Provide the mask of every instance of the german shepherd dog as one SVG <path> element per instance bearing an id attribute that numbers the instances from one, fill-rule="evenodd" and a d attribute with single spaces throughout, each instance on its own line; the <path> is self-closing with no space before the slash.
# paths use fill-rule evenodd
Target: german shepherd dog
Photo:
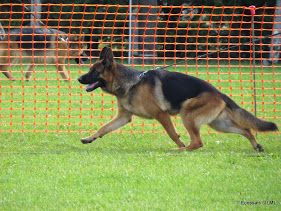
<path id="1" fill-rule="evenodd" d="M 14 80 L 14 79 L 11 73 L 8 69 L 9 66 L 15 63 L 20 62 L 27 60 L 28 67 L 25 76 L 26 80 L 30 80 L 31 75 L 34 71 L 35 64 L 48 64 L 55 65 L 58 72 L 64 80 L 70 80 L 67 72 L 65 69 L 65 60 L 68 58 L 76 58 L 80 56 L 83 52 L 85 48 L 84 41 L 84 36 L 72 35 L 67 39 L 65 34 L 61 35 L 60 31 L 54 29 L 46 28 L 38 28 L 24 27 L 21 29 L 14 29 L 9 32 L 9 34 L 5 34 L 4 38 L 0 42 L 0 71 L 10 80 Z"/>
<path id="2" fill-rule="evenodd" d="M 251 143 L 254 149 L 259 152 L 263 151 L 263 147 L 258 143 L 251 131 L 276 131 L 278 129 L 275 123 L 270 122 L 259 119 L 247 111 L 240 107 L 231 99 L 210 84 L 198 78 L 180 73 L 163 70 L 152 70 L 144 72 L 138 71 L 125 66 L 114 61 L 113 53 L 110 48 L 106 47 L 101 51 L 99 60 L 91 66 L 89 72 L 81 76 L 78 80 L 81 84 L 86 84 L 86 92 L 91 92 L 99 87 L 104 91 L 117 97 L 118 109 L 118 114 L 114 119 L 102 127 L 93 135 L 89 137 L 81 139 L 83 144 L 90 143 L 108 133 L 121 127 L 130 122 L 133 115 L 135 115 L 146 118 L 152 118 L 158 120 L 162 125 L 170 137 L 177 145 L 179 149 L 195 150 L 203 146 L 199 131 L 201 125 L 207 124 L 212 128 L 218 131 L 228 133 L 237 133 L 247 138 Z M 190 144 L 186 147 L 184 143 L 182 142 L 173 125 L 169 115 L 179 114 L 186 129 L 190 136 Z"/>

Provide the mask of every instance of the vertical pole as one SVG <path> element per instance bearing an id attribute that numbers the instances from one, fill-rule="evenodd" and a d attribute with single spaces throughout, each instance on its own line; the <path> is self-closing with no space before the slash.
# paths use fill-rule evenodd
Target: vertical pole
<path id="1" fill-rule="evenodd" d="M 141 1 L 143 6 L 140 11 L 141 14 L 138 19 L 140 28 L 139 33 L 139 40 L 141 43 L 140 49 L 142 50 L 140 53 L 141 58 L 139 62 L 143 64 L 155 64 L 156 58 L 156 46 L 155 39 L 157 24 L 157 14 L 158 10 L 155 6 L 159 5 L 158 4 L 157 0 L 143 0 Z"/>
<path id="2" fill-rule="evenodd" d="M 30 18 L 30 23 L 32 26 L 36 26 L 40 24 L 39 22 L 41 19 L 41 0 L 31 0 L 31 9 L 30 9 L 32 14 Z"/>
<path id="3" fill-rule="evenodd" d="M 0 21 L 0 41 L 4 39 L 5 35 L 6 34 L 4 29 Z"/>
<path id="4" fill-rule="evenodd" d="M 157 0 L 129 0 L 134 4 L 138 4 L 138 13 L 130 16 L 131 29 L 130 40 L 133 43 L 129 43 L 129 47 L 131 51 L 130 56 L 133 56 L 127 60 L 133 63 L 143 64 L 145 63 L 150 64 L 155 63 L 156 52 L 155 47 L 156 49 L 156 42 L 155 44 L 156 36 L 157 13 L 158 9 L 154 6 L 157 6 Z"/>
<path id="5" fill-rule="evenodd" d="M 263 64 L 267 66 L 275 64 L 279 61 L 281 49 L 281 39 L 280 35 L 276 36 L 273 36 L 271 39 L 270 51 L 269 58 L 264 60 L 263 63 Z M 276 0 L 275 14 L 274 17 L 273 30 L 272 34 L 277 34 L 281 32 L 281 0 Z"/>
<path id="6" fill-rule="evenodd" d="M 254 89 L 253 87 L 254 94 L 253 92 L 254 98 L 254 112 L 256 117 L 257 115 L 257 110 L 256 93 L 256 70 L 255 65 L 256 61 L 255 52 L 255 30 L 254 23 L 255 11 L 256 7 L 252 5 L 252 6 L 249 7 L 251 14 L 251 36 L 252 52 L 253 59 L 252 63 L 253 67 L 253 83 Z"/>
<path id="7" fill-rule="evenodd" d="M 128 64 L 131 64 L 132 50 L 132 0 L 129 0 L 129 40 L 128 55 Z"/>

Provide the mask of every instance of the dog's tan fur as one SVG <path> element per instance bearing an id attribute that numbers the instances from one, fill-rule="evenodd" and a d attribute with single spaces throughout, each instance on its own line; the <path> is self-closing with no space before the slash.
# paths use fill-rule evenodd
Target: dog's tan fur
<path id="1" fill-rule="evenodd" d="M 62 38 L 55 34 L 49 36 L 53 36 L 51 41 L 47 44 L 50 44 L 49 48 L 39 50 L 29 49 L 32 54 L 27 54 L 24 49 L 21 48 L 21 44 L 17 41 L 11 39 L 9 34 L 6 34 L 3 40 L 0 41 L 0 71 L 10 80 L 15 80 L 9 68 L 11 66 L 15 64 L 20 64 L 18 65 L 27 64 L 28 66 L 25 75 L 25 80 L 30 80 L 31 76 L 34 71 L 36 64 L 48 65 L 52 65 L 56 66 L 58 72 L 61 76 L 63 80 L 69 80 L 69 76 L 67 71 L 65 69 L 65 62 L 67 58 L 74 58 L 79 57 L 85 49 L 85 47 L 83 44 L 84 40 L 84 36 L 72 35 L 66 40 Z M 14 34 L 10 36 L 15 36 Z"/>

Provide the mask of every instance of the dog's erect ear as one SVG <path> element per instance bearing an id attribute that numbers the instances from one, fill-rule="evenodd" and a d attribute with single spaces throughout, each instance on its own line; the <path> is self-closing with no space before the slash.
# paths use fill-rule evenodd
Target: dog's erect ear
<path id="1" fill-rule="evenodd" d="M 105 47 L 101 50 L 100 55 L 100 60 L 106 59 L 105 58 L 105 56 L 107 52 L 110 48 L 109 47 Z"/>
<path id="2" fill-rule="evenodd" d="M 100 60 L 102 60 L 103 65 L 108 66 L 106 67 L 110 67 L 113 62 L 114 58 L 114 56 L 111 48 L 107 47 L 104 47 L 101 52 L 100 55 Z"/>

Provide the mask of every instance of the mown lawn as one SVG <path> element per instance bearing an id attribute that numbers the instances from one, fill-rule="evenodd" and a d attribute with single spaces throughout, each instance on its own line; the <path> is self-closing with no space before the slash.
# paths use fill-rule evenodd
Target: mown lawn
<path id="1" fill-rule="evenodd" d="M 124 210 L 187 210 L 192 209 L 227 210 L 242 209 L 281 210 L 281 134 L 277 133 L 258 134 L 257 138 L 265 149 L 265 153 L 256 153 L 245 138 L 234 135 L 218 134 L 204 127 L 202 133 L 205 146 L 201 149 L 193 152 L 178 152 L 172 149 L 176 147 L 156 121 L 135 118 L 133 122 L 119 131 L 106 136 L 92 144 L 82 145 L 79 138 L 90 135 L 105 122 L 110 120 L 116 114 L 115 99 L 99 91 L 89 94 L 84 92 L 83 88 L 75 79 L 88 68 L 71 68 L 71 81 L 67 83 L 59 80 L 53 69 L 46 73 L 41 67 L 30 82 L 19 80 L 13 82 L 5 81 L 1 75 L 0 89 L 0 210 L 83 210 L 87 209 Z M 207 73 L 204 67 L 193 70 L 183 68 L 177 70 L 196 75 L 210 81 L 248 110 L 253 111 L 252 73 L 250 68 L 215 68 L 209 67 Z M 281 75 L 277 70 L 257 69 L 257 115 L 275 122 L 281 127 L 281 89 Z M 189 139 L 178 118 L 174 122 L 184 141 L 188 143 Z M 21 71 L 15 72 L 15 76 L 21 78 Z"/>

